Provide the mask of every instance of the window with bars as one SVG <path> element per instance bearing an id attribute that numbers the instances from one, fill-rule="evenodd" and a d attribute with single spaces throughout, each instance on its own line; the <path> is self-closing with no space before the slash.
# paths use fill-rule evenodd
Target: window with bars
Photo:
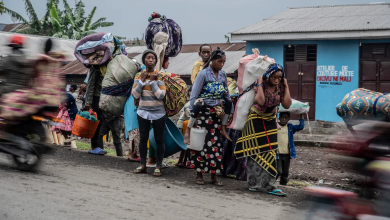
<path id="1" fill-rule="evenodd" d="M 289 62 L 300 61 L 316 61 L 317 57 L 317 45 L 286 45 L 285 48 L 285 61 L 291 61 Z"/>

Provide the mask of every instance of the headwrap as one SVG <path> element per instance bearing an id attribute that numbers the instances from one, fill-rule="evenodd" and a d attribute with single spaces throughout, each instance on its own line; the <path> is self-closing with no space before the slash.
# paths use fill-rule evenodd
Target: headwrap
<path id="1" fill-rule="evenodd" d="M 225 56 L 225 52 L 223 51 L 218 47 L 217 48 L 217 49 L 213 51 L 208 61 L 204 64 L 204 68 L 208 67 L 209 66 L 211 61 L 222 57 Z"/>
<path id="2" fill-rule="evenodd" d="M 263 79 L 268 80 L 271 75 L 278 71 L 281 71 L 282 73 L 282 78 L 286 77 L 285 76 L 284 70 L 282 66 L 278 64 L 272 64 L 269 68 L 263 75 Z"/>
<path id="3" fill-rule="evenodd" d="M 155 53 L 156 53 L 158 58 L 157 59 L 156 68 L 157 70 L 161 70 L 163 65 L 163 61 L 165 57 L 165 52 L 168 44 L 169 36 L 167 33 L 163 32 L 159 32 L 154 36 L 153 43 L 154 41 L 154 45 L 153 49 Z"/>

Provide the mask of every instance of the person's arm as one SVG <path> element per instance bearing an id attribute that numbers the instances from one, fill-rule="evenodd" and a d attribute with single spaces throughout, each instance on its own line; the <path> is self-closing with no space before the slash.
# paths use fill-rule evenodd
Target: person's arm
<path id="1" fill-rule="evenodd" d="M 141 97 L 144 85 L 145 84 L 141 82 L 143 81 L 141 81 L 137 79 L 137 80 L 134 81 L 133 89 L 132 90 L 132 94 L 134 98 L 135 99 L 139 99 Z"/>
<path id="2" fill-rule="evenodd" d="M 194 105 L 197 98 L 198 98 L 201 91 L 206 81 L 206 73 L 203 69 L 202 71 L 200 71 L 194 82 L 191 93 L 190 100 L 189 110 L 192 111 Z"/>
<path id="3" fill-rule="evenodd" d="M 288 109 L 289 109 L 292 103 L 292 100 L 290 94 L 288 85 L 287 80 L 288 79 L 284 78 L 283 87 L 284 85 L 284 95 L 281 101 L 281 103 L 283 107 L 283 108 Z"/>
<path id="4" fill-rule="evenodd" d="M 259 87 L 258 85 L 257 92 L 255 98 L 255 103 L 260 106 L 264 106 L 265 102 L 265 98 L 264 91 L 262 83 L 263 83 L 263 79 L 262 76 L 257 79 L 257 80 Z"/>
<path id="5" fill-rule="evenodd" d="M 305 125 L 304 119 L 300 118 L 302 119 L 299 119 L 299 125 L 291 125 L 291 126 L 293 133 L 298 132 L 296 131 L 300 131 L 304 129 Z"/>
<path id="6" fill-rule="evenodd" d="M 151 82 L 149 83 L 152 90 L 152 92 L 158 100 L 163 100 L 165 96 L 166 92 L 166 88 L 163 82 L 159 80 L 158 79 L 157 74 L 154 74 L 150 76 Z"/>
<path id="7" fill-rule="evenodd" d="M 92 106 L 93 102 L 93 98 L 97 76 L 97 71 L 91 68 L 90 73 L 89 79 L 88 80 L 86 92 L 85 99 L 86 105 L 85 103 L 86 108 L 88 105 L 88 107 Z"/>

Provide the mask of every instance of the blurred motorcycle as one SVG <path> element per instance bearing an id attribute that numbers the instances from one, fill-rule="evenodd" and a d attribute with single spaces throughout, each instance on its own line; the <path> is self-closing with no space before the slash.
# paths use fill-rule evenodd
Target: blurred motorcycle
<path id="1" fill-rule="evenodd" d="M 362 122 L 357 129 L 352 130 L 353 137 L 349 145 L 336 145 L 333 147 L 347 153 L 343 156 L 349 160 L 352 164 L 352 171 L 356 172 L 367 177 L 365 184 L 365 189 L 359 194 L 347 191 L 325 187 L 315 186 L 307 187 L 307 191 L 314 199 L 313 206 L 309 213 L 308 219 L 336 219 L 340 220 L 349 219 L 390 219 L 390 190 L 390 123 L 386 122 Z M 372 200 L 374 193 L 379 192 L 379 198 Z M 340 135 L 345 137 L 345 134 Z"/>

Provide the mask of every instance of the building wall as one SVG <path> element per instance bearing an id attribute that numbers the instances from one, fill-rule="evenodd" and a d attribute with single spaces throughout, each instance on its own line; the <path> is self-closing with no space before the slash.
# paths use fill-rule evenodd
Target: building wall
<path id="1" fill-rule="evenodd" d="M 340 117 L 336 114 L 335 107 L 338 103 L 340 103 L 346 94 L 359 87 L 359 52 L 360 54 L 359 40 L 329 40 L 327 41 L 295 41 L 291 42 L 287 41 L 279 41 L 247 42 L 247 54 L 252 54 L 252 48 L 257 48 L 260 50 L 260 54 L 269 56 L 275 59 L 277 63 L 282 64 L 284 63 L 284 45 L 288 45 L 290 43 L 295 45 L 300 44 L 317 44 L 317 68 L 316 91 L 316 120 L 320 120 L 336 122 L 342 121 Z M 379 43 L 390 42 L 390 38 L 389 40 L 361 40 L 362 43 Z"/>

